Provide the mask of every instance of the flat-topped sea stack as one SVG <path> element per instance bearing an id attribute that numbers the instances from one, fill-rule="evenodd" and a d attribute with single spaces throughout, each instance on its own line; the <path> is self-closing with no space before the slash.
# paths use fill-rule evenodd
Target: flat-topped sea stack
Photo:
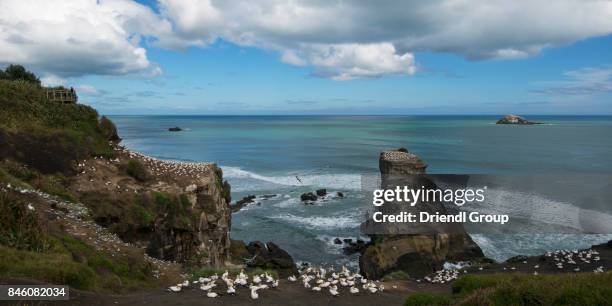
<path id="1" fill-rule="evenodd" d="M 497 121 L 496 124 L 505 124 L 524 125 L 528 125 L 541 124 L 541 123 L 529 121 L 522 117 L 516 115 L 508 114 L 502 118 Z"/>
<path id="2" fill-rule="evenodd" d="M 402 223 L 397 225 L 390 225 L 379 228 L 373 227 L 375 234 L 368 233 L 372 241 L 360 258 L 359 263 L 361 272 L 369 278 L 376 279 L 395 271 L 402 271 L 415 278 L 424 276 L 442 268 L 445 261 L 465 261 L 482 259 L 484 255 L 478 245 L 474 243 L 461 224 Z M 381 188 L 386 189 L 394 189 L 398 186 L 406 186 L 410 188 L 419 189 L 423 187 L 427 189 L 436 189 L 436 185 L 424 175 L 427 165 L 415 154 L 403 150 L 401 151 L 385 151 L 380 154 Z M 417 214 L 421 211 L 432 213 L 448 214 L 445 208 L 441 203 L 419 203 L 409 208 L 398 203 L 392 203 L 380 206 L 377 210 L 382 210 L 386 214 L 396 214 L 402 211 L 409 211 Z"/>

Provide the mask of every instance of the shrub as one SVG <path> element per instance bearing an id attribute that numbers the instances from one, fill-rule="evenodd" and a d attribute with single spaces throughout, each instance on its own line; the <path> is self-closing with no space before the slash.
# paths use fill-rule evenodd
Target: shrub
<path id="1" fill-rule="evenodd" d="M 100 128 L 102 132 L 102 133 L 106 138 L 107 139 L 111 141 L 117 141 L 121 140 L 119 136 L 118 135 L 117 129 L 113 122 L 106 117 L 107 116 L 102 116 L 100 120 Z"/>
<path id="2" fill-rule="evenodd" d="M 128 161 L 126 170 L 127 174 L 139 181 L 145 181 L 148 179 L 148 175 L 147 171 L 142 163 L 138 160 L 133 159 Z"/>

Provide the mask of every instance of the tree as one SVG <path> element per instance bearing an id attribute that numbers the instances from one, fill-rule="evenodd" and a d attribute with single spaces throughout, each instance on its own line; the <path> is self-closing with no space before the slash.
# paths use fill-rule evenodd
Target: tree
<path id="1" fill-rule="evenodd" d="M 11 64 L 4 70 L 3 74 L 0 74 L 0 78 L 12 80 L 20 80 L 33 83 L 40 85 L 40 81 L 38 77 L 33 73 L 25 69 L 24 66 Z"/>

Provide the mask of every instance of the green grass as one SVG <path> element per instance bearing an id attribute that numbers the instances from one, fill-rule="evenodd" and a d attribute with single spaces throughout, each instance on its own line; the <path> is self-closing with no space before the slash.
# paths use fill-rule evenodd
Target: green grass
<path id="1" fill-rule="evenodd" d="M 56 230 L 51 233 L 41 222 L 36 212 L 27 208 L 28 202 L 24 201 L 19 193 L 0 192 L 0 277 L 7 278 L 28 278 L 58 284 L 65 284 L 78 289 L 103 292 L 121 292 L 138 288 L 146 288 L 154 286 L 156 282 L 151 273 L 152 266 L 144 260 L 141 250 L 130 252 L 126 250 L 120 255 L 111 256 L 104 252 L 100 252 L 82 241 L 71 236 L 60 233 Z"/>
<path id="2" fill-rule="evenodd" d="M 0 244 L 22 250 L 43 251 L 49 249 L 49 241 L 45 229 L 40 222 L 35 212 L 28 209 L 28 203 L 21 200 L 11 193 L 0 192 Z"/>
<path id="3" fill-rule="evenodd" d="M 151 267 L 142 260 L 142 256 L 127 257 L 123 256 L 110 256 L 93 248 L 85 243 L 70 236 L 65 236 L 61 238 L 50 238 L 51 246 L 46 252 L 40 252 L 17 249 L 0 245 L 0 276 L 5 277 L 34 279 L 51 283 L 68 285 L 77 289 L 99 292 L 126 292 L 134 289 L 151 288 L 155 286 L 156 282 L 151 275 Z"/>
<path id="4" fill-rule="evenodd" d="M 4 277 L 29 278 L 49 282 L 55 284 L 65 284 L 77 289 L 88 290 L 94 290 L 96 287 L 96 275 L 94 271 L 86 265 L 79 263 L 73 261 L 70 254 L 63 252 L 54 252 L 44 253 L 14 249 L 0 245 L 0 274 Z"/>
<path id="5" fill-rule="evenodd" d="M 530 274 L 518 273 L 471 275 L 463 276 L 453 283 L 451 296 L 425 293 L 421 294 L 414 294 L 408 297 L 405 305 L 428 305 L 427 300 L 432 305 L 442 305 L 446 304 L 459 305 L 608 305 L 612 299 L 612 273 L 607 272 L 603 273 L 589 273 L 540 275 L 536 276 Z"/>
<path id="6" fill-rule="evenodd" d="M 452 305 L 452 298 L 448 295 L 429 293 L 421 292 L 423 293 L 415 293 L 410 295 L 406 300 L 404 304 L 406 306 L 419 306 L 440 305 Z"/>

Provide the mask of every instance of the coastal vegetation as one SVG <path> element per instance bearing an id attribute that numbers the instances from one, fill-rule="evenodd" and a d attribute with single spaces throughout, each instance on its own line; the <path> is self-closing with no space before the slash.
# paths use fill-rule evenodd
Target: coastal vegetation
<path id="1" fill-rule="evenodd" d="M 519 273 L 504 273 L 473 275 L 462 276 L 452 284 L 452 294 L 434 293 L 416 293 L 409 296 L 405 302 L 405 306 L 428 305 L 606 305 L 612 300 L 612 273 L 608 272 L 601 273 L 573 273 L 538 275 Z"/>
<path id="2" fill-rule="evenodd" d="M 4 278 L 25 278 L 59 284 L 67 284 L 74 288 L 100 292 L 123 292 L 135 288 L 152 287 L 156 282 L 152 275 L 151 266 L 147 263 L 137 254 L 130 256 L 110 256 L 103 252 L 99 252 L 84 242 L 67 234 L 59 229 L 48 226 L 41 221 L 32 205 L 27 203 L 16 194 L 9 192 L 0 192 L 0 275 Z"/>
<path id="3" fill-rule="evenodd" d="M 116 128 L 111 120 L 98 114 L 96 110 L 83 104 L 65 103 L 49 100 L 36 75 L 17 65 L 12 65 L 0 73 L 0 216 L 0 279 L 22 278 L 58 284 L 65 284 L 78 289 L 100 292 L 120 292 L 156 286 L 180 276 L 180 265 L 174 269 L 174 263 L 162 264 L 145 256 L 145 249 L 163 259 L 179 261 L 196 269 L 211 260 L 206 252 L 197 253 L 195 246 L 200 245 L 199 237 L 204 239 L 217 232 L 200 233 L 197 225 L 206 221 L 196 220 L 204 209 L 212 222 L 219 223 L 218 218 L 224 217 L 216 210 L 224 204 L 217 198 L 229 198 L 229 185 L 218 178 L 219 168 L 204 166 L 191 170 L 210 177 L 195 182 L 193 175 L 179 178 L 177 167 L 161 176 L 154 172 L 167 165 L 119 148 L 117 143 L 120 139 Z M 63 218 L 66 214 L 75 214 L 79 211 L 87 211 L 71 224 Z M 223 260 L 224 250 L 209 246 L 216 260 Z M 214 186 L 218 180 L 221 188 L 206 189 L 207 185 L 195 186 L 201 182 L 213 182 Z M 161 269 L 167 270 L 163 280 L 153 276 Z M 159 191 L 148 183 L 154 176 L 156 185 L 163 184 Z M 188 184 L 194 185 L 189 197 L 184 193 Z M 222 227 L 218 235 L 230 235 Z M 199 190 L 205 190 L 209 194 L 195 195 Z M 68 206 L 58 208 L 60 201 Z M 124 241 L 138 243 L 134 247 Z M 52 211 L 53 218 L 43 211 Z M 120 249 L 107 246 L 118 244 Z M 120 238 L 108 239 L 115 234 Z"/>

